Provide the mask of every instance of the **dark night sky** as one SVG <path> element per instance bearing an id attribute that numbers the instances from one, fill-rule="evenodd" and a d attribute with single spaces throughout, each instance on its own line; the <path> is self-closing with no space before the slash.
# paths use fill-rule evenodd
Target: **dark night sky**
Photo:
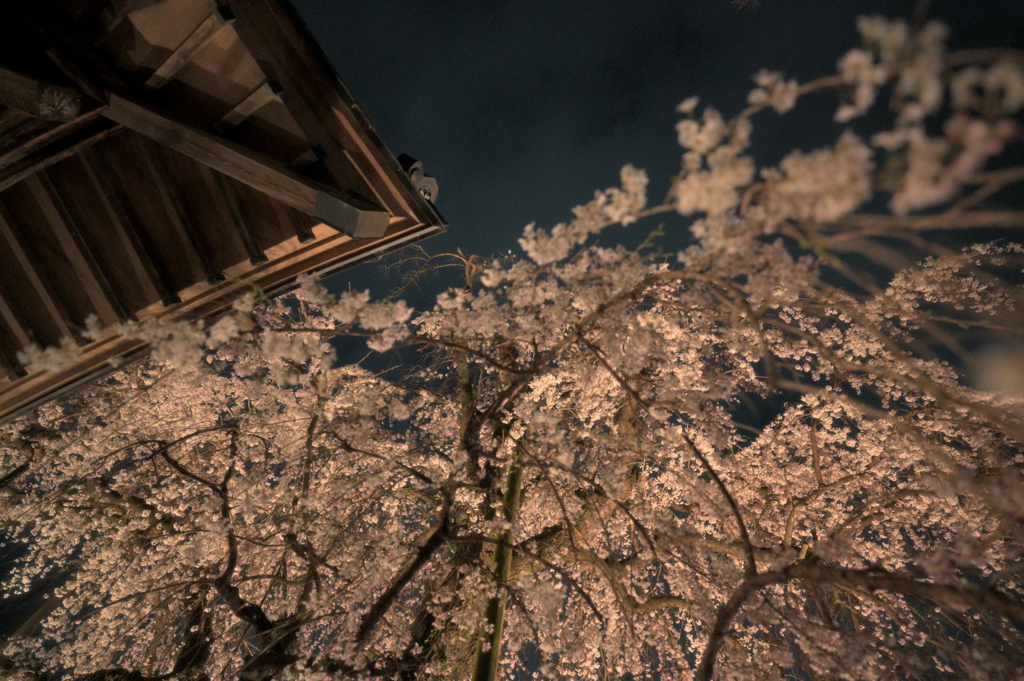
<path id="1" fill-rule="evenodd" d="M 910 18 L 914 0 L 761 0 L 756 7 L 737 8 L 728 0 L 590 0 L 586 2 L 559 0 L 381 0 L 343 3 L 336 0 L 292 0 L 342 77 L 392 151 L 418 157 L 440 185 L 438 207 L 451 224 L 448 233 L 421 243 L 432 253 L 462 248 L 465 252 L 487 255 L 518 249 L 516 241 L 527 222 L 546 227 L 569 217 L 571 207 L 591 198 L 594 190 L 617 184 L 619 167 L 627 162 L 648 169 L 651 201 L 661 200 L 682 153 L 675 141 L 676 103 L 693 94 L 730 117 L 744 105 L 752 74 L 764 66 L 804 81 L 834 72 L 837 58 L 859 42 L 854 17 L 874 13 Z M 934 0 L 930 14 L 951 24 L 951 48 L 981 45 L 1024 46 L 1024 0 Z M 832 143 L 842 129 L 830 121 L 837 101 L 830 93 L 807 98 L 784 118 L 768 111 L 755 118 L 754 152 L 759 163 L 773 163 L 794 145 L 809 149 Z M 374 294 L 388 293 L 373 263 L 333 277 L 334 285 L 364 288 L 375 279 Z M 429 306 L 438 286 L 426 286 L 422 297 L 409 301 Z M 685 223 L 679 222 L 673 242 L 665 245 L 674 249 L 685 240 Z M 620 229 L 602 237 L 604 242 L 624 237 Z M 645 234 L 656 225 L 641 225 L 636 230 Z"/>

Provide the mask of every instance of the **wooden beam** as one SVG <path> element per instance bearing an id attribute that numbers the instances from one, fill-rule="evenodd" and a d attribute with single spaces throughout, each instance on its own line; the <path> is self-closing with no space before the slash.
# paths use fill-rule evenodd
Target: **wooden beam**
<path id="1" fill-rule="evenodd" d="M 42 302 L 46 312 L 62 337 L 75 339 L 76 335 L 71 331 L 70 318 L 64 305 L 45 279 L 40 276 L 41 270 L 38 270 L 31 256 L 22 246 L 12 227 L 9 214 L 4 206 L 0 205 L 0 240 L 15 257 L 23 271 L 24 275 Z"/>
<path id="2" fill-rule="evenodd" d="M 221 134 L 242 123 L 272 101 L 280 101 L 280 96 L 282 92 L 280 85 L 273 81 L 268 80 L 256 89 L 229 112 L 214 126 L 214 130 Z"/>
<path id="3" fill-rule="evenodd" d="M 94 108 L 81 114 L 77 118 L 50 128 L 0 155 L 0 170 L 9 167 L 48 145 L 56 143 L 75 131 L 79 130 L 97 119 L 101 114 L 100 108 Z M 109 127 L 108 123 L 103 127 Z"/>
<path id="4" fill-rule="evenodd" d="M 150 89 L 159 89 L 172 79 L 179 71 L 192 61 L 196 54 L 212 40 L 222 28 L 234 22 L 234 16 L 228 7 L 217 7 L 179 46 L 153 74 L 146 82 L 145 86 Z"/>
<path id="5" fill-rule="evenodd" d="M 114 175 L 110 165 L 92 148 L 83 150 L 81 157 L 87 177 L 97 192 L 110 219 L 111 227 L 120 239 L 147 299 L 159 298 L 165 306 L 181 303 L 168 274 L 157 264 L 156 249 L 140 226 L 141 222 L 123 191 L 112 179 Z"/>
<path id="6" fill-rule="evenodd" d="M 268 263 L 268 258 L 254 243 L 237 196 L 228 179 L 223 175 L 210 169 L 210 168 L 199 163 L 198 167 L 206 182 L 211 188 L 215 200 L 226 215 L 243 245 L 252 265 L 256 266 Z"/>
<path id="7" fill-rule="evenodd" d="M 125 128 L 106 119 L 101 119 L 64 137 L 53 144 L 38 149 L 8 167 L 0 169 L 0 193 L 34 174 L 46 168 L 80 152 L 98 142 L 116 134 Z"/>
<path id="8" fill-rule="evenodd" d="M 391 215 L 367 200 L 321 184 L 292 172 L 280 164 L 241 146 L 172 120 L 146 108 L 110 93 L 110 106 L 103 112 L 106 117 L 245 184 L 273 198 L 283 202 L 355 238 L 379 238 L 387 228 Z"/>
<path id="9" fill-rule="evenodd" d="M 128 306 L 111 287 L 82 233 L 80 227 L 48 176 L 43 171 L 26 179 L 26 185 L 39 207 L 76 275 L 83 287 L 93 309 L 104 326 L 113 325 L 129 318 Z"/>
<path id="10" fill-rule="evenodd" d="M 0 67 L 0 103 L 34 117 L 52 121 L 67 122 L 77 118 L 82 107 L 82 96 L 76 89 L 37 80 Z"/>
<path id="11" fill-rule="evenodd" d="M 294 7 L 285 0 L 230 0 L 237 19 L 234 28 L 240 39 L 268 76 L 277 80 L 283 88 L 282 100 L 312 146 L 320 145 L 327 151 L 324 164 L 336 184 L 343 187 L 356 187 L 364 183 L 372 194 L 365 195 L 396 216 L 408 216 L 427 224 L 444 225 L 444 220 L 433 205 L 412 188 L 400 165 L 371 126 Z M 343 153 L 347 149 L 352 150 L 355 166 L 350 164 Z"/>
<path id="12" fill-rule="evenodd" d="M 148 166 L 156 181 L 156 190 L 163 200 L 168 214 L 179 236 L 190 248 L 198 260 L 204 277 L 210 283 L 218 283 L 224 281 L 224 274 L 217 269 L 200 236 L 198 223 L 191 208 L 182 195 L 176 183 L 171 176 L 170 170 L 162 154 L 163 150 L 155 146 L 148 139 L 139 139 Z"/>

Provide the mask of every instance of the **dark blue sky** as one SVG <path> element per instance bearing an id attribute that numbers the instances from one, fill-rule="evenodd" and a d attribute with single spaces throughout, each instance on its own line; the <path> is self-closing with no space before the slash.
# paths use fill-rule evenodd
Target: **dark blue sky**
<path id="1" fill-rule="evenodd" d="M 440 185 L 439 208 L 450 223 L 449 232 L 422 243 L 430 253 L 456 249 L 484 255 L 513 250 L 524 225 L 533 221 L 546 227 L 569 217 L 570 208 L 591 198 L 594 190 L 616 184 L 620 166 L 628 162 L 647 169 L 652 181 L 649 198 L 660 201 L 682 155 L 675 142 L 676 104 L 691 94 L 717 106 L 727 118 L 743 107 L 753 73 L 765 66 L 804 81 L 834 72 L 836 59 L 859 42 L 854 19 L 861 14 L 911 17 L 914 0 L 761 0 L 755 7 L 737 7 L 729 0 L 546 0 L 380 0 L 342 3 L 337 0 L 292 0 L 342 77 L 392 151 L 418 157 Z M 945 18 L 952 28 L 951 47 L 1024 44 L 1024 0 L 934 0 L 929 16 Z M 842 129 L 830 121 L 837 99 L 827 93 L 805 101 L 783 119 L 768 111 L 755 118 L 755 152 L 759 163 L 772 163 L 793 146 L 813 148 L 832 142 Z M 331 280 L 364 289 L 374 279 L 374 294 L 388 293 L 372 263 Z M 676 236 L 675 245 L 685 238 L 685 223 L 679 222 Z M 418 301 L 421 306 L 434 298 L 436 285 Z M 636 231 L 648 231 L 656 225 L 641 225 Z M 613 230 L 604 241 L 623 235 Z"/>

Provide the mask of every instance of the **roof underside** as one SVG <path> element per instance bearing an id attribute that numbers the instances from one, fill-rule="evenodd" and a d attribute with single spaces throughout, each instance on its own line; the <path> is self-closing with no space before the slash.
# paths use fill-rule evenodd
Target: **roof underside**
<path id="1" fill-rule="evenodd" d="M 239 0 L 217 5 L 211 0 L 38 0 L 7 11 L 0 24 L 0 80 L 8 76 L 7 107 L 0 107 L 0 420 L 90 377 L 114 360 L 144 349 L 108 330 L 100 341 L 88 343 L 82 334 L 87 316 L 95 315 L 106 328 L 128 319 L 209 317 L 224 309 L 238 295 L 256 286 L 268 292 L 289 285 L 301 272 L 346 266 L 443 229 L 443 221 L 430 202 L 421 196 L 363 116 L 291 7 L 281 0 Z M 27 374 L 16 353 L 28 344 L 55 345 L 67 339 L 82 345 L 82 359 L 64 372 Z M 70 92 L 81 105 L 50 121 L 17 99 L 23 79 Z"/>

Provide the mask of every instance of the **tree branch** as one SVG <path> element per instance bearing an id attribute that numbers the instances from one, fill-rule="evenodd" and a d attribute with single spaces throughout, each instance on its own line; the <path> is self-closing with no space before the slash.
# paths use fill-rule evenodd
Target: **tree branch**
<path id="1" fill-rule="evenodd" d="M 879 590 L 894 593 L 920 601 L 932 601 L 953 611 L 961 610 L 965 607 L 976 608 L 1007 619 L 1024 622 L 1024 604 L 1013 601 L 991 589 L 979 589 L 960 584 L 948 585 L 926 582 L 906 575 L 871 569 L 851 569 L 828 566 L 813 559 L 789 565 L 782 569 L 758 574 L 744 580 L 725 604 L 719 608 L 696 673 L 697 681 L 710 681 L 717 655 L 734 618 L 747 600 L 765 586 L 784 583 L 798 579 L 806 580 L 810 583 L 830 583 L 855 586 L 870 592 Z"/>
<path id="2" fill-rule="evenodd" d="M 363 647 L 367 643 L 376 626 L 397 599 L 403 589 L 443 544 L 448 536 L 451 520 L 451 503 L 448 495 L 445 495 L 441 511 L 441 516 L 433 531 L 414 556 L 392 579 L 388 588 L 378 598 L 362 618 L 356 637 L 356 646 Z"/>

